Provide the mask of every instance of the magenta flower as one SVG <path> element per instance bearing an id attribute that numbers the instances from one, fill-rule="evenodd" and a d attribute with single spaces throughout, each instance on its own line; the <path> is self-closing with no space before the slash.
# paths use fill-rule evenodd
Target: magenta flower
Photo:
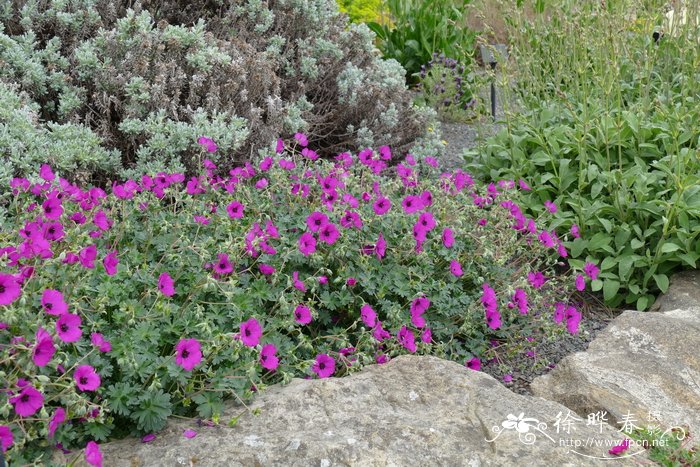
<path id="1" fill-rule="evenodd" d="M 233 266 L 229 259 L 228 255 L 225 253 L 219 253 L 217 262 L 214 265 L 214 273 L 221 275 L 227 274 L 233 272 Z"/>
<path id="2" fill-rule="evenodd" d="M 566 306 L 564 303 L 558 302 L 554 304 L 554 314 L 553 318 L 555 323 L 559 324 L 563 321 L 566 316 Z"/>
<path id="3" fill-rule="evenodd" d="M 33 350 L 33 354 L 32 358 L 35 365 L 42 367 L 46 366 L 56 352 L 56 349 L 53 343 L 52 337 L 43 328 L 39 327 L 36 334 L 36 343 Z"/>
<path id="4" fill-rule="evenodd" d="M 596 280 L 600 271 L 600 269 L 594 264 L 590 262 L 586 262 L 584 266 L 584 273 L 589 276 L 590 280 Z"/>
<path id="5" fill-rule="evenodd" d="M 277 350 L 274 344 L 267 344 L 262 347 L 260 354 L 260 360 L 261 366 L 271 371 L 275 370 L 279 364 L 279 358 L 275 355 Z"/>
<path id="6" fill-rule="evenodd" d="M 3 453 L 7 451 L 13 444 L 14 440 L 13 434 L 9 427 L 4 425 L 0 425 L 0 447 Z"/>
<path id="7" fill-rule="evenodd" d="M 481 367 L 481 363 L 479 359 L 477 358 L 473 358 L 468 361 L 467 361 L 465 365 L 470 369 L 476 371 L 480 371 Z"/>
<path id="8" fill-rule="evenodd" d="M 534 272 L 529 272 L 527 276 L 528 280 L 532 287 L 536 289 L 540 289 L 547 280 L 547 278 L 540 271 Z"/>
<path id="9" fill-rule="evenodd" d="M 279 138 L 277 139 L 275 151 L 278 154 L 282 153 L 284 150 L 284 143 L 283 139 Z"/>
<path id="10" fill-rule="evenodd" d="M 99 210 L 94 214 L 93 218 L 93 222 L 100 230 L 105 231 L 109 230 L 113 224 L 113 221 L 108 218 L 106 214 L 103 210 Z"/>
<path id="11" fill-rule="evenodd" d="M 327 284 L 328 282 L 328 278 L 325 276 L 319 276 L 318 279 L 319 284 Z"/>
<path id="12" fill-rule="evenodd" d="M 518 183 L 520 188 L 524 191 L 531 191 L 531 187 L 522 179 L 520 179 Z"/>
<path id="13" fill-rule="evenodd" d="M 173 296 L 175 292 L 174 286 L 174 282 L 171 276 L 166 272 L 160 274 L 158 282 L 158 288 L 163 295 L 169 297 Z"/>
<path id="14" fill-rule="evenodd" d="M 59 337 L 63 342 L 69 343 L 78 341 L 82 334 L 82 330 L 80 327 L 82 321 L 79 315 L 67 313 L 60 316 L 56 322 L 55 326 Z"/>
<path id="15" fill-rule="evenodd" d="M 539 234 L 538 239 L 545 247 L 551 248 L 555 246 L 556 245 L 554 240 L 550 233 L 546 230 L 544 230 Z"/>
<path id="16" fill-rule="evenodd" d="M 511 374 L 507 374 L 503 376 L 503 382 L 508 383 L 512 382 L 513 377 L 512 376 Z"/>
<path id="17" fill-rule="evenodd" d="M 319 239 L 327 244 L 332 245 L 339 238 L 340 234 L 336 226 L 332 223 L 327 223 L 321 227 L 318 233 L 319 235 Z"/>
<path id="18" fill-rule="evenodd" d="M 226 207 L 227 211 L 230 218 L 239 218 L 237 219 L 243 218 L 244 214 L 244 209 L 245 209 L 244 205 L 237 201 L 233 201 Z"/>
<path id="19" fill-rule="evenodd" d="M 205 148 L 207 152 L 211 153 L 215 153 L 218 148 L 214 141 L 209 138 L 203 136 L 199 138 L 198 138 L 197 142 Z"/>
<path id="20" fill-rule="evenodd" d="M 386 242 L 384 238 L 382 233 L 380 233 L 376 244 L 374 250 L 375 253 L 380 260 L 385 256 L 386 252 Z"/>
<path id="21" fill-rule="evenodd" d="M 52 170 L 50 166 L 47 164 L 42 164 L 40 168 L 39 175 L 42 179 L 49 182 L 54 180 L 55 179 L 55 175 Z"/>
<path id="22" fill-rule="evenodd" d="M 423 209 L 423 203 L 420 197 L 409 195 L 403 199 L 402 204 L 405 213 L 413 213 Z"/>
<path id="23" fill-rule="evenodd" d="M 356 278 L 352 277 L 349 277 L 346 281 L 346 285 L 350 287 L 351 287 L 357 284 L 357 282 Z"/>
<path id="24" fill-rule="evenodd" d="M 371 328 L 374 328 L 377 322 L 376 312 L 372 308 L 369 304 L 365 304 L 361 307 L 361 311 L 360 315 L 362 320 L 365 325 Z"/>
<path id="25" fill-rule="evenodd" d="M 196 437 L 197 433 L 196 431 L 191 429 L 188 429 L 183 431 L 183 437 L 190 439 Z"/>
<path id="26" fill-rule="evenodd" d="M 313 232 L 317 232 L 325 225 L 329 222 L 327 215 L 318 211 L 314 211 L 307 217 L 306 222 L 309 229 Z"/>
<path id="27" fill-rule="evenodd" d="M 327 378 L 331 376 L 335 371 L 335 360 L 327 354 L 319 354 L 316 358 L 315 362 L 312 368 L 313 372 L 317 374 L 319 378 Z"/>
<path id="28" fill-rule="evenodd" d="M 15 277 L 11 275 L 0 273 L 0 305 L 9 305 L 18 299 L 21 294 L 21 288 Z"/>
<path id="29" fill-rule="evenodd" d="M 529 307 L 528 298 L 527 294 L 524 289 L 517 288 L 514 294 L 513 301 L 518 307 L 520 314 L 524 315 L 528 313 Z"/>
<path id="30" fill-rule="evenodd" d="M 300 252 L 305 256 L 312 254 L 316 251 L 316 240 L 312 234 L 308 232 L 306 232 L 300 236 L 298 243 Z"/>
<path id="31" fill-rule="evenodd" d="M 445 247 L 447 248 L 451 248 L 454 244 L 455 238 L 454 240 L 454 235 L 452 230 L 446 227 L 443 231 L 442 236 L 442 241 Z"/>
<path id="32" fill-rule="evenodd" d="M 111 351 L 111 343 L 103 338 L 105 337 L 100 333 L 91 333 L 91 343 L 98 348 L 100 352 L 106 353 Z"/>
<path id="33" fill-rule="evenodd" d="M 375 360 L 377 364 L 383 364 L 388 362 L 389 360 L 388 356 L 384 354 L 378 354 L 375 356 Z"/>
<path id="34" fill-rule="evenodd" d="M 425 231 L 430 231 L 437 225 L 431 212 L 426 211 L 419 216 L 418 223 Z"/>
<path id="35" fill-rule="evenodd" d="M 583 275 L 582 274 L 578 274 L 575 280 L 575 285 L 577 290 L 582 292 L 585 288 L 585 279 Z"/>
<path id="36" fill-rule="evenodd" d="M 555 213 L 557 212 L 557 208 L 555 204 L 552 202 L 548 200 L 544 202 L 544 205 L 549 212 L 551 213 Z"/>
<path id="37" fill-rule="evenodd" d="M 44 401 L 44 397 L 41 392 L 40 392 L 33 387 L 27 385 L 20 391 L 18 395 L 9 399 L 9 401 L 14 407 L 15 412 L 20 416 L 27 417 L 35 414 L 43 405 Z"/>
<path id="38" fill-rule="evenodd" d="M 250 319 L 240 324 L 240 334 L 243 344 L 249 347 L 257 346 L 262 335 L 262 328 L 258 321 L 254 318 L 250 318 Z"/>
<path id="39" fill-rule="evenodd" d="M 63 212 L 63 207 L 60 199 L 56 198 L 50 198 L 42 203 L 42 208 L 44 212 L 44 215 L 47 219 L 56 220 L 60 218 Z"/>
<path id="40" fill-rule="evenodd" d="M 412 353 L 416 351 L 415 337 L 413 333 L 406 326 L 402 326 L 400 330 L 397 335 L 397 338 L 400 344 Z"/>
<path id="41" fill-rule="evenodd" d="M 295 288 L 303 292 L 306 292 L 306 288 L 304 282 L 300 280 L 299 279 L 299 275 L 298 271 L 294 271 L 292 274 L 293 278 L 293 284 Z"/>
<path id="42" fill-rule="evenodd" d="M 107 254 L 103 261 L 103 265 L 105 269 L 107 275 L 112 276 L 117 273 L 117 267 L 119 263 L 119 259 L 117 257 L 117 251 L 112 251 Z"/>
<path id="43" fill-rule="evenodd" d="M 312 321 L 312 317 L 311 312 L 309 308 L 303 305 L 297 305 L 294 311 L 295 321 L 299 323 L 304 325 L 308 324 Z"/>
<path id="44" fill-rule="evenodd" d="M 426 328 L 421 335 L 421 338 L 422 342 L 426 343 L 430 343 L 432 339 L 432 333 L 430 328 Z"/>
<path id="45" fill-rule="evenodd" d="M 423 312 L 413 312 L 412 310 L 411 315 L 411 322 L 415 327 L 420 328 L 424 327 L 426 325 L 426 321 L 424 317 L 422 315 Z"/>
<path id="46" fill-rule="evenodd" d="M 488 327 L 494 330 L 498 329 L 501 325 L 502 324 L 501 320 L 501 316 L 499 312 L 497 310 L 496 312 L 490 313 L 486 313 L 486 316 L 485 316 Z"/>
<path id="47" fill-rule="evenodd" d="M 390 210 L 391 206 L 391 202 L 388 198 L 380 197 L 373 204 L 373 209 L 376 215 L 382 215 L 386 213 Z"/>
<path id="48" fill-rule="evenodd" d="M 295 133 L 294 137 L 300 146 L 305 147 L 308 145 L 308 140 L 306 136 L 302 133 Z"/>
<path id="49" fill-rule="evenodd" d="M 144 443 L 148 443 L 156 439 L 156 435 L 152 433 L 149 433 L 141 438 L 141 442 Z"/>
<path id="50" fill-rule="evenodd" d="M 91 245 L 84 248 L 78 254 L 81 265 L 85 268 L 90 269 L 94 269 L 94 261 L 97 256 L 97 249 L 96 245 Z"/>
<path id="51" fill-rule="evenodd" d="M 456 260 L 452 260 L 450 263 L 450 270 L 453 275 L 457 277 L 463 276 L 463 272 L 460 263 Z"/>
<path id="52" fill-rule="evenodd" d="M 91 365 L 82 365 L 77 367 L 74 373 L 74 379 L 78 388 L 82 391 L 94 391 L 99 388 L 101 384 L 101 380 L 99 375 Z"/>
<path id="53" fill-rule="evenodd" d="M 46 313 L 56 316 L 64 314 L 68 312 L 68 306 L 64 300 L 63 302 L 63 294 L 57 290 L 48 289 L 44 291 L 41 297 L 41 303 Z"/>
<path id="54" fill-rule="evenodd" d="M 201 346 L 198 340 L 194 338 L 190 338 L 186 339 L 181 339 L 176 346 L 176 364 L 180 365 L 185 371 L 190 371 L 201 362 L 202 358 Z"/>
<path id="55" fill-rule="evenodd" d="M 411 305 L 410 310 L 412 314 L 421 314 L 425 312 L 429 307 L 431 303 L 429 299 L 425 297 L 418 297 L 412 301 Z"/>
<path id="56" fill-rule="evenodd" d="M 381 321 L 377 321 L 373 331 L 373 336 L 376 340 L 380 342 L 391 337 L 390 333 L 387 331 L 383 329 Z"/>
<path id="57" fill-rule="evenodd" d="M 86 446 L 85 451 L 85 459 L 87 463 L 93 466 L 98 467 L 102 467 L 103 463 L 103 456 L 97 443 L 93 441 L 89 441 Z"/>
<path id="58" fill-rule="evenodd" d="M 609 454 L 617 456 L 629 449 L 630 441 L 629 439 L 625 438 L 625 439 L 616 445 L 611 448 L 608 452 Z"/>
<path id="59" fill-rule="evenodd" d="M 571 227 L 570 231 L 572 236 L 575 238 L 580 238 L 580 233 L 579 226 L 575 224 L 574 223 Z"/>
<path id="60" fill-rule="evenodd" d="M 273 274 L 276 270 L 275 268 L 270 265 L 266 264 L 260 264 L 259 267 L 260 272 L 265 275 L 269 275 Z"/>
<path id="61" fill-rule="evenodd" d="M 567 329 L 570 334 L 574 334 L 578 333 L 578 327 L 582 317 L 581 313 L 577 311 L 574 307 L 568 307 L 566 311 L 566 315 Z"/>
<path id="62" fill-rule="evenodd" d="M 345 228 L 351 228 L 353 227 L 359 229 L 363 226 L 363 224 L 359 214 L 355 212 L 350 211 L 346 211 L 344 215 L 341 217 L 340 224 Z"/>

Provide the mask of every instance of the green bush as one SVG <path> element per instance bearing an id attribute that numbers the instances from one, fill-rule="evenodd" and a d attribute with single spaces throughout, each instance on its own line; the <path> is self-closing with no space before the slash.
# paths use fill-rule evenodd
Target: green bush
<path id="1" fill-rule="evenodd" d="M 40 184 L 14 178 L 11 217 L 0 229 L 0 305 L 0 374 L 6 383 L 0 398 L 0 415 L 15 438 L 7 453 L 12 464 L 46 461 L 57 442 L 67 449 L 83 448 L 86 441 L 159 431 L 170 414 L 220 421 L 223 400 L 233 395 L 245 400 L 266 386 L 300 376 L 329 376 L 312 365 L 320 355 L 332 356 L 337 377 L 406 352 L 437 355 L 459 361 L 491 358 L 560 334 L 571 280 L 554 272 L 560 257 L 512 225 L 520 195 L 512 181 L 482 187 L 461 171 L 439 177 L 433 160 L 404 160 L 393 177 L 382 175 L 390 150 L 342 155 L 336 164 L 299 155 L 300 145 L 290 140 L 280 154 L 267 157 L 222 179 L 211 160 L 202 161 L 207 174 L 187 179 L 181 174 L 154 174 L 115 185 L 110 193 L 71 185 L 42 167 Z M 260 339 L 249 338 L 241 324 L 254 318 L 262 328 Z M 32 387 L 37 404 L 23 408 L 17 398 Z M 580 314 L 570 307 L 565 325 L 576 333 Z M 63 409 L 64 424 L 55 420 Z"/>
<path id="2" fill-rule="evenodd" d="M 196 137 L 204 135 L 216 140 L 231 162 L 248 160 L 258 149 L 272 145 L 277 136 L 304 131 L 322 156 L 331 156 L 343 150 L 390 144 L 403 153 L 425 132 L 426 116 L 413 107 L 405 83 L 405 71 L 394 61 L 385 61 L 375 56 L 371 33 L 364 25 L 347 25 L 333 0 L 287 0 L 271 3 L 249 0 L 244 2 L 202 1 L 195 2 L 82 0 L 73 2 L 38 2 L 23 0 L 10 3 L 0 14 L 0 76 L 38 105 L 38 117 L 45 123 L 84 125 L 102 140 L 102 145 L 120 155 L 111 166 L 123 165 L 125 176 L 157 170 L 192 170 L 199 164 Z"/>
<path id="3" fill-rule="evenodd" d="M 475 33 L 462 26 L 464 11 L 471 0 L 386 0 L 386 7 L 393 21 L 388 24 L 368 23 L 368 25 L 377 36 L 379 47 L 385 58 L 392 58 L 398 61 L 407 71 L 409 82 L 416 83 L 422 66 L 427 64 L 435 53 L 441 53 L 466 65 L 470 64 L 475 42 Z"/>
<path id="4" fill-rule="evenodd" d="M 575 223 L 583 236 L 568 243 L 575 268 L 591 257 L 601 264 L 600 280 L 592 282 L 593 290 L 601 290 L 610 305 L 633 304 L 641 311 L 653 305 L 656 293 L 668 290 L 670 274 L 682 268 L 695 268 L 700 257 L 700 160 L 698 153 L 700 133 L 696 124 L 700 116 L 697 104 L 700 94 L 700 50 L 695 43 L 697 35 L 683 33 L 676 36 L 664 36 L 657 44 L 652 37 L 655 21 L 634 23 L 647 25 L 646 29 L 629 28 L 630 16 L 636 11 L 624 2 L 611 2 L 608 11 L 598 11 L 596 6 L 564 4 L 563 10 L 552 18 L 539 17 L 533 24 L 514 14 L 513 55 L 518 71 L 517 82 L 523 108 L 508 117 L 507 126 L 485 144 L 478 154 L 469 154 L 474 168 L 491 178 L 513 177 L 526 179 L 534 188 L 527 206 L 534 215 L 545 211 L 544 201 L 551 200 L 568 211 L 557 213 L 550 227 L 566 231 Z M 655 17 L 640 7 L 636 12 L 641 17 Z"/>

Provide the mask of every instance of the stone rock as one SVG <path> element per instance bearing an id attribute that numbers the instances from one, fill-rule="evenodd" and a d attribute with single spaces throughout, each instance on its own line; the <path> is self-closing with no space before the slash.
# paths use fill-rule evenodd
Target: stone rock
<path id="1" fill-rule="evenodd" d="M 687 425 L 697 444 L 700 431 L 700 325 L 700 274 L 693 272 L 674 277 L 668 293 L 659 300 L 661 312 L 646 312 L 626 311 L 611 322 L 607 328 L 596 336 L 586 351 L 566 356 L 551 373 L 535 378 L 531 386 L 533 394 L 557 401 L 579 414 L 607 411 L 610 424 L 620 429 L 626 419 L 638 426 L 659 425 L 665 428 Z"/>
<path id="2" fill-rule="evenodd" d="M 433 357 L 401 356 L 383 365 L 372 365 L 349 377 L 317 380 L 296 379 L 286 386 L 275 386 L 261 393 L 250 407 L 259 409 L 258 416 L 235 405 L 226 409 L 218 427 L 198 427 L 194 421 L 172 419 L 155 440 L 147 444 L 131 439 L 103 444 L 104 466 L 322 466 L 406 466 L 410 465 L 481 466 L 541 465 L 554 466 L 582 466 L 611 465 L 595 457 L 611 457 L 607 451 L 623 437 L 609 425 L 586 425 L 585 419 L 569 426 L 570 434 L 565 433 L 566 421 L 558 434 L 554 423 L 570 414 L 567 408 L 557 403 L 538 398 L 514 394 L 488 375 L 467 369 L 462 365 Z M 627 454 L 637 452 L 641 455 L 615 461 L 615 465 L 637 465 L 645 453 L 634 445 Z M 185 429 L 194 429 L 199 433 L 191 440 L 182 436 Z M 226 422 L 242 412 L 239 422 L 230 428 Z M 530 420 L 517 420 L 518 415 Z"/>
<path id="3" fill-rule="evenodd" d="M 693 309 L 700 308 L 700 271 L 691 270 L 678 273 L 672 277 L 667 293 L 659 298 L 652 309 L 655 311 L 668 311 L 676 309 Z"/>

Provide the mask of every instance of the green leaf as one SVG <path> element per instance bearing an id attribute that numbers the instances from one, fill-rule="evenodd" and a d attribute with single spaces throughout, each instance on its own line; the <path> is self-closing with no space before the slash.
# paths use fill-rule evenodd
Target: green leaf
<path id="1" fill-rule="evenodd" d="M 591 290 L 595 292 L 601 290 L 603 286 L 603 281 L 599 279 L 598 279 L 591 281 Z"/>
<path id="2" fill-rule="evenodd" d="M 638 249 L 644 246 L 645 244 L 644 242 L 638 239 L 632 239 L 630 243 L 630 245 L 634 251 L 635 250 Z"/>
<path id="3" fill-rule="evenodd" d="M 618 262 L 619 270 L 619 276 L 621 280 L 625 280 L 635 260 L 631 255 L 626 256 L 619 257 L 619 264 Z"/>
<path id="4" fill-rule="evenodd" d="M 700 255 L 694 252 L 689 252 L 687 253 L 681 253 L 677 255 L 679 259 L 683 260 L 685 263 L 694 268 L 696 268 L 696 262 Z"/>
<path id="5" fill-rule="evenodd" d="M 616 281 L 617 280 L 606 279 L 603 284 L 603 292 L 605 301 L 610 301 L 615 298 L 620 287 L 620 282 Z"/>
<path id="6" fill-rule="evenodd" d="M 636 308 L 639 311 L 644 311 L 646 308 L 649 302 L 649 300 L 648 296 L 642 296 L 637 299 Z"/>
<path id="7" fill-rule="evenodd" d="M 664 274 L 654 274 L 653 277 L 657 285 L 663 294 L 668 290 L 669 284 L 669 278 Z"/>
<path id="8" fill-rule="evenodd" d="M 661 252 L 664 253 L 668 253 L 676 251 L 682 248 L 678 245 L 674 243 L 664 243 L 662 247 L 661 248 Z"/>

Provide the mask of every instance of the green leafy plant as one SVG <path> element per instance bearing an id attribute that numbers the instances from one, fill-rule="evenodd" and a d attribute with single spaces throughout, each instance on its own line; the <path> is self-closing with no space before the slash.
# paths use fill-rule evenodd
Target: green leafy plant
<path id="1" fill-rule="evenodd" d="M 263 153 L 256 164 L 235 168 L 224 178 L 208 156 L 218 149 L 212 139 L 200 138 L 203 174 L 187 178 L 181 173 L 155 173 L 113 184 L 110 192 L 71 184 L 45 164 L 30 179 L 12 179 L 9 216 L 0 226 L 0 363 L 4 391 L 0 392 L 0 433 L 11 463 L 46 462 L 57 442 L 69 450 L 129 434 L 145 435 L 161 429 L 170 415 L 219 420 L 224 398 L 248 399 L 267 386 L 303 376 L 341 376 L 407 352 L 438 355 L 462 363 L 493 359 L 494 353 L 523 352 L 528 344 L 578 330 L 581 315 L 568 301 L 572 284 L 570 276 L 556 273 L 559 255 L 524 231 L 512 228 L 520 193 L 511 180 L 483 187 L 462 171 L 441 175 L 435 159 L 407 156 L 390 176 L 384 174 L 392 153 L 388 147 L 341 154 L 335 163 L 317 158 L 301 133 L 293 140 L 279 141 L 275 154 Z"/>
<path id="2" fill-rule="evenodd" d="M 544 201 L 551 200 L 568 211 L 556 213 L 550 228 L 566 231 L 576 224 L 582 236 L 567 243 L 573 258 L 570 263 L 578 268 L 587 259 L 596 259 L 601 266 L 600 279 L 592 283 L 593 289 L 601 291 L 610 305 L 633 304 L 641 311 L 653 305 L 656 293 L 667 291 L 671 274 L 682 268 L 696 268 L 700 253 L 700 159 L 697 155 L 700 135 L 694 122 L 700 117 L 696 103 L 700 88 L 695 77 L 700 60 L 699 48 L 691 46 L 695 36 L 682 34 L 657 41 L 653 40 L 654 21 L 644 21 L 629 29 L 629 15 L 637 11 L 624 2 L 611 2 L 607 10 L 599 10 L 597 6 L 562 4 L 562 10 L 569 13 L 539 19 L 534 25 L 524 21 L 515 10 L 512 23 L 513 55 L 518 73 L 516 90 L 523 108 L 507 114 L 506 126 L 477 153 L 469 154 L 473 168 L 486 176 L 524 178 L 534 187 L 527 205 L 533 214 L 545 211 Z M 639 7 L 638 14 L 647 18 L 652 14 Z"/>
<path id="3" fill-rule="evenodd" d="M 466 65 L 470 64 L 475 41 L 475 33 L 462 25 L 464 10 L 471 0 L 385 0 L 386 7 L 392 19 L 392 24 L 367 23 L 371 30 L 377 35 L 379 47 L 385 58 L 395 58 L 407 71 L 410 83 L 417 82 L 421 66 L 427 64 L 435 52 L 444 54 Z"/>
<path id="4" fill-rule="evenodd" d="M 637 428 L 628 435 L 635 440 L 637 444 L 645 448 L 649 454 L 649 459 L 664 467 L 692 467 L 700 464 L 700 453 L 697 448 L 690 444 L 692 439 L 687 427 L 670 429 L 665 431 L 656 426 L 650 426 L 645 429 Z"/>

